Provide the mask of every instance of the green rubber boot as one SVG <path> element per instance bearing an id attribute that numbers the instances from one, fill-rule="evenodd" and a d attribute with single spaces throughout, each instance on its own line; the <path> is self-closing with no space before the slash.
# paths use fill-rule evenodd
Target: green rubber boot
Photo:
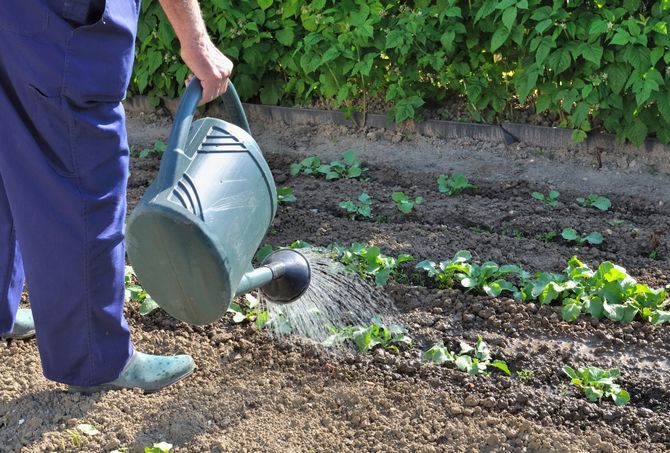
<path id="1" fill-rule="evenodd" d="M 13 329 L 10 333 L 0 334 L 0 338 L 5 339 L 25 340 L 35 336 L 35 327 L 32 312 L 30 309 L 18 309 Z"/>
<path id="2" fill-rule="evenodd" d="M 139 388 L 146 393 L 152 393 L 177 382 L 192 374 L 196 367 L 192 358 L 188 355 L 164 356 L 150 355 L 135 351 L 118 378 L 108 383 L 90 387 L 78 386 L 69 386 L 69 391 L 74 392 L 89 393 L 112 390 Z"/>

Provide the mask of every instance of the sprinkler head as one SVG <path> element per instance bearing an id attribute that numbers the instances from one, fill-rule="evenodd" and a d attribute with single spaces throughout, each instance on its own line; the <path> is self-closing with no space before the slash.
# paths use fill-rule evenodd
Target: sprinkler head
<path id="1" fill-rule="evenodd" d="M 261 293 L 272 302 L 280 304 L 287 304 L 294 301 L 303 295 L 309 286 L 311 279 L 311 271 L 309 262 L 303 254 L 294 250 L 279 250 L 267 256 L 261 265 L 270 268 L 273 274 L 273 279 L 266 285 L 260 288 Z"/>

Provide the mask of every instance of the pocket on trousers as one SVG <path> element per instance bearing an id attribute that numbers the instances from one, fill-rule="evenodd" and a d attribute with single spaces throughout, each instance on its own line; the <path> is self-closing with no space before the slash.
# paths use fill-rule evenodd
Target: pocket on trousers
<path id="1" fill-rule="evenodd" d="M 71 177 L 75 175 L 75 166 L 72 151 L 70 136 L 70 115 L 64 107 L 64 99 L 60 96 L 48 96 L 33 85 L 29 85 L 28 88 L 31 104 L 29 111 L 34 129 L 34 138 L 42 153 L 56 172 L 65 177 Z"/>
<path id="2" fill-rule="evenodd" d="M 0 30 L 9 32 L 25 36 L 31 36 L 42 33 L 46 30 L 48 23 L 48 10 L 41 0 L 17 0 L 13 1 L 7 0 L 0 0 Z"/>
<path id="3" fill-rule="evenodd" d="M 63 94 L 80 106 L 93 102 L 120 102 L 124 98 L 130 78 L 134 56 L 134 50 L 137 21 L 136 3 L 132 0 L 120 0 L 118 1 L 99 3 L 98 7 L 103 6 L 102 12 L 98 9 L 95 14 L 99 14 L 99 19 L 94 23 L 80 26 L 73 29 L 67 46 L 66 65 L 63 90 Z"/>
<path id="4" fill-rule="evenodd" d="M 66 1 L 58 1 L 54 8 L 60 17 L 71 24 L 75 28 L 92 25 L 102 20 L 106 4 L 106 0 L 70 0 Z"/>

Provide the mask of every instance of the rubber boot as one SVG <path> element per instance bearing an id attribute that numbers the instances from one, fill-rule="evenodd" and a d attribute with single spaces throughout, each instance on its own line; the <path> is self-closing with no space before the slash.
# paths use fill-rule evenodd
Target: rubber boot
<path id="1" fill-rule="evenodd" d="M 30 309 L 18 309 L 16 315 L 15 322 L 12 330 L 10 333 L 0 334 L 0 338 L 5 339 L 25 340 L 35 336 L 35 327 L 32 312 Z"/>
<path id="2" fill-rule="evenodd" d="M 69 391 L 73 392 L 90 393 L 103 391 L 138 388 L 147 393 L 151 393 L 173 384 L 192 374 L 196 367 L 192 358 L 188 355 L 164 356 L 150 355 L 135 351 L 117 379 L 107 383 L 91 387 L 75 386 L 69 386 Z"/>

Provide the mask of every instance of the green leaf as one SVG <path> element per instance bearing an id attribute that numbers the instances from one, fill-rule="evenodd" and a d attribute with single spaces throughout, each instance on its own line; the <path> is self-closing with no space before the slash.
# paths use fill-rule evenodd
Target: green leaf
<path id="1" fill-rule="evenodd" d="M 627 405 L 630 400 L 630 396 L 629 394 L 626 390 L 622 389 L 620 391 L 614 394 L 612 394 L 612 397 L 614 401 L 617 406 L 622 406 Z"/>
<path id="2" fill-rule="evenodd" d="M 288 27 L 283 29 L 276 31 L 275 33 L 275 37 L 282 45 L 287 46 L 292 46 L 294 42 L 295 38 L 295 33 L 293 27 Z"/>
<path id="3" fill-rule="evenodd" d="M 511 376 L 511 373 L 506 362 L 501 360 L 495 360 L 491 363 L 491 367 L 492 366 L 499 369 L 509 376 Z"/>
<path id="4" fill-rule="evenodd" d="M 511 30 L 515 20 L 517 16 L 517 9 L 515 6 L 511 6 L 504 11 L 502 15 L 502 21 L 505 26 L 508 30 Z"/>
<path id="5" fill-rule="evenodd" d="M 612 40 L 611 39 L 610 44 L 617 45 L 625 45 L 629 43 L 631 37 L 629 33 L 623 29 L 620 28 L 616 33 Z"/>
<path id="6" fill-rule="evenodd" d="M 575 143 L 579 143 L 584 141 L 588 136 L 586 132 L 580 129 L 574 129 L 571 136 L 571 140 Z"/>
<path id="7" fill-rule="evenodd" d="M 569 241 L 573 241 L 577 240 L 578 236 L 578 235 L 577 231 L 572 228 L 564 228 L 561 234 L 563 238 Z"/>
<path id="8" fill-rule="evenodd" d="M 599 66 L 603 53 L 603 48 L 596 44 L 582 44 L 584 45 L 579 47 L 581 47 L 582 55 L 586 60 L 591 62 L 598 66 Z"/>
<path id="9" fill-rule="evenodd" d="M 624 87 L 628 79 L 629 74 L 628 71 L 619 65 L 608 65 L 605 70 L 607 77 L 608 84 L 611 89 L 615 94 L 619 94 Z"/>
<path id="10" fill-rule="evenodd" d="M 143 316 L 145 316 L 149 314 L 155 310 L 159 308 L 159 306 L 152 298 L 148 297 L 144 299 L 139 308 L 139 313 Z"/>
<path id="11" fill-rule="evenodd" d="M 471 367 L 473 362 L 471 357 L 467 355 L 460 355 L 455 361 L 455 365 L 459 370 L 468 372 L 469 371 Z"/>
<path id="12" fill-rule="evenodd" d="M 577 301 L 573 299 L 569 299 L 568 301 L 563 304 L 561 312 L 563 320 L 570 322 L 574 321 L 579 318 L 582 311 L 582 304 Z"/>
<path id="13" fill-rule="evenodd" d="M 591 386 L 587 386 L 584 390 L 588 400 L 593 401 L 599 401 L 602 397 L 604 393 L 604 391 L 595 387 Z"/>
<path id="14" fill-rule="evenodd" d="M 491 46 L 490 51 L 493 53 L 504 44 L 510 34 L 510 30 L 506 28 L 498 28 L 494 33 L 491 40 Z"/>

